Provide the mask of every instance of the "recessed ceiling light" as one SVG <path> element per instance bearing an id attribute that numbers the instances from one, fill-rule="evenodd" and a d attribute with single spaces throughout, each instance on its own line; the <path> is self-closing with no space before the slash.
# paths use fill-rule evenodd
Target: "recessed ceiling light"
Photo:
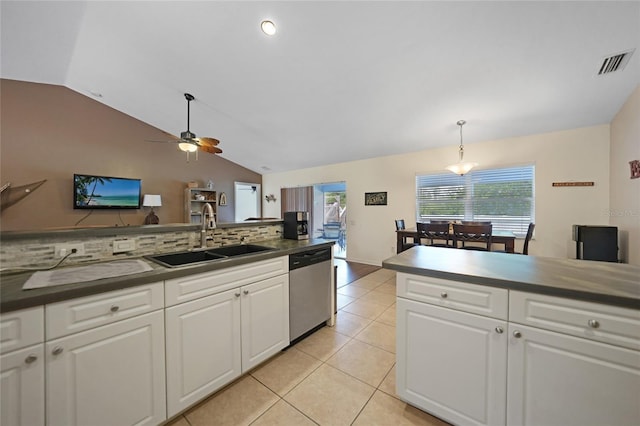
<path id="1" fill-rule="evenodd" d="M 275 24 L 271 21 L 267 20 L 261 22 L 261 28 L 264 33 L 268 35 L 274 35 L 276 32 L 276 28 Z"/>

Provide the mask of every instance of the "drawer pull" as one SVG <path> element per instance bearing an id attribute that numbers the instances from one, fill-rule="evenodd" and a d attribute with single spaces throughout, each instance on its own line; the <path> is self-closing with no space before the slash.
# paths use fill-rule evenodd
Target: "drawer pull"
<path id="1" fill-rule="evenodd" d="M 448 296 L 449 295 L 445 292 L 441 292 L 440 296 L 443 298 L 447 298 Z"/>
<path id="2" fill-rule="evenodd" d="M 59 346 L 57 346 L 52 350 L 52 354 L 54 355 L 58 355 L 62 353 L 63 352 L 63 348 Z"/>
<path id="3" fill-rule="evenodd" d="M 589 327 L 594 328 L 599 328 L 600 326 L 600 325 L 599 321 L 593 319 L 589 319 L 588 322 Z"/>
<path id="4" fill-rule="evenodd" d="M 513 336 L 516 338 L 521 338 L 522 336 L 521 332 L 517 330 L 513 332 Z"/>
<path id="5" fill-rule="evenodd" d="M 245 295 L 249 294 L 249 291 L 248 290 L 244 290 L 243 292 Z"/>
<path id="6" fill-rule="evenodd" d="M 495 329 L 496 333 L 501 334 L 505 331 L 504 330 L 502 327 L 498 326 Z"/>
<path id="7" fill-rule="evenodd" d="M 234 294 L 236 298 L 237 297 L 240 297 L 241 294 L 238 292 Z"/>
<path id="8" fill-rule="evenodd" d="M 115 313 L 115 312 L 119 311 L 119 306 L 117 305 L 113 305 L 110 307 L 110 311 Z"/>
<path id="9" fill-rule="evenodd" d="M 26 364 L 30 364 L 36 361 L 37 360 L 37 356 L 33 354 L 30 354 L 26 357 L 25 362 Z"/>

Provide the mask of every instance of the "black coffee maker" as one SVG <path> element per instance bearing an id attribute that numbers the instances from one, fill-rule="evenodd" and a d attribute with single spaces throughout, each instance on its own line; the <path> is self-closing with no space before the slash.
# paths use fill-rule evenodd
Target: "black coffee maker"
<path id="1" fill-rule="evenodd" d="M 287 239 L 300 240 L 309 239 L 308 227 L 309 213 L 304 211 L 291 211 L 289 212 L 284 212 L 284 238 Z"/>

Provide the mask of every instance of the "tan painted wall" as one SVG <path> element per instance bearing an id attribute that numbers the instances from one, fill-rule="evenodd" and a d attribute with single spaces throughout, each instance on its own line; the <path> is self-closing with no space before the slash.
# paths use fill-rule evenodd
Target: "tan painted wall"
<path id="1" fill-rule="evenodd" d="M 624 262 L 640 266 L 640 179 L 630 179 L 630 169 L 629 162 L 633 160 L 640 160 L 640 86 L 638 86 L 612 121 L 611 126 L 611 136 L 610 155 L 611 159 L 610 196 L 610 224 L 619 228 L 620 251 L 621 258 Z"/>
<path id="2" fill-rule="evenodd" d="M 481 169 L 533 162 L 536 166 L 536 235 L 530 246 L 530 254 L 557 257 L 575 257 L 575 244 L 571 238 L 572 224 L 608 225 L 609 200 L 609 125 L 465 145 L 465 160 L 479 162 Z M 263 175 L 263 192 L 278 194 L 281 187 L 340 181 L 346 181 L 348 203 L 347 256 L 349 260 L 373 264 L 378 264 L 395 253 L 395 234 L 394 219 L 404 218 L 409 225 L 415 221 L 415 174 L 420 173 L 443 171 L 444 167 L 457 159 L 457 142 L 452 140 L 451 146 L 408 154 L 382 157 L 284 173 Z M 389 205 L 385 206 L 364 206 L 364 192 L 387 191 Z M 594 187 L 551 188 L 554 181 L 595 181 Z M 280 216 L 280 203 L 262 203 L 265 216 Z M 516 241 L 516 250 L 521 250 L 522 241 Z"/>
<path id="3" fill-rule="evenodd" d="M 159 130 L 65 87 L 8 80 L 0 80 L 1 110 L 0 174 L 2 184 L 9 182 L 16 186 L 47 179 L 46 183 L 26 198 L 2 212 L 1 227 L 2 231 L 72 226 L 86 214 L 87 210 L 72 210 L 73 173 L 142 178 L 142 193 L 161 194 L 163 206 L 155 210 L 162 224 L 183 222 L 183 191 L 189 181 L 207 182 L 211 178 L 215 183 L 214 190 L 227 193 L 228 207 L 218 207 L 218 221 L 229 222 L 234 221 L 233 198 L 233 181 L 262 183 L 261 175 L 218 156 L 202 153 L 197 161 L 186 162 L 185 154 L 171 144 L 154 144 L 144 140 L 166 140 L 166 135 Z M 117 212 L 96 210 L 79 225 L 142 225 L 148 210 L 144 208 L 139 210 L 120 210 L 120 217 Z M 224 140 L 220 145 L 224 152 Z"/>

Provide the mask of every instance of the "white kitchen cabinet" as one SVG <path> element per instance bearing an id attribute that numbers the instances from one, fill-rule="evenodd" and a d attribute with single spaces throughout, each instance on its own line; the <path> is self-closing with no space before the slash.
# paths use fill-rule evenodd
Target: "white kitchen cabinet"
<path id="1" fill-rule="evenodd" d="M 517 324 L 509 324 L 508 397 L 507 425 L 561 425 L 565 426 L 606 425 L 640 425 L 640 352 L 608 344 Z"/>
<path id="2" fill-rule="evenodd" d="M 4 313 L 0 317 L 0 424 L 15 426 L 36 426 L 45 424 L 45 387 L 44 332 L 44 308 L 40 306 Z"/>
<path id="3" fill-rule="evenodd" d="M 168 417 L 172 417 L 220 388 L 277 353 L 289 344 L 289 300 L 288 273 L 280 275 L 184 303 L 171 306 L 165 310 L 166 325 L 167 393 Z M 196 283 L 199 291 L 211 292 L 218 288 L 226 289 L 229 283 L 225 277 L 233 276 L 232 271 L 225 270 L 200 276 L 189 282 Z M 185 279 L 171 283 L 167 280 L 167 285 L 184 284 Z M 251 281 L 251 277 L 242 277 L 241 282 Z M 253 280 L 263 275 L 264 271 L 254 276 Z M 249 271 L 259 270 L 250 265 Z M 169 297 L 168 302 L 177 298 Z M 217 287 L 212 283 L 219 283 Z"/>
<path id="4" fill-rule="evenodd" d="M 241 296 L 240 288 L 174 306 L 165 310 L 166 326 L 167 394 L 167 405 L 168 417 L 171 417 L 223 386 L 241 374 L 240 302 Z"/>
<path id="5" fill-rule="evenodd" d="M 486 286 L 455 282 L 412 274 L 397 273 L 397 393 L 404 400 L 455 424 L 530 425 L 640 425 L 640 314 L 638 310 L 561 297 L 509 290 L 502 289 Z"/>
<path id="6" fill-rule="evenodd" d="M 46 342 L 46 408 L 48 425 L 93 425 L 156 425 L 166 420 L 165 387 L 164 325 L 163 310 L 159 310 Z"/>
<path id="7" fill-rule="evenodd" d="M 242 327 L 242 369 L 243 373 L 251 369 L 289 345 L 289 275 L 285 274 L 242 287 L 241 323 Z"/>
<path id="8" fill-rule="evenodd" d="M 0 358 L 1 371 L 0 376 L 1 387 L 0 389 L 1 401 L 0 411 L 1 415 L 0 420 L 0 425 L 23 426 L 36 426 L 45 424 L 45 409 L 44 405 L 45 395 L 44 345 L 43 343 L 4 354 Z"/>
<path id="9" fill-rule="evenodd" d="M 507 325 L 506 321 L 453 310 L 402 298 L 397 298 L 397 393 L 405 401 L 456 424 L 499 425 L 505 423 L 507 340 L 506 333 Z"/>

